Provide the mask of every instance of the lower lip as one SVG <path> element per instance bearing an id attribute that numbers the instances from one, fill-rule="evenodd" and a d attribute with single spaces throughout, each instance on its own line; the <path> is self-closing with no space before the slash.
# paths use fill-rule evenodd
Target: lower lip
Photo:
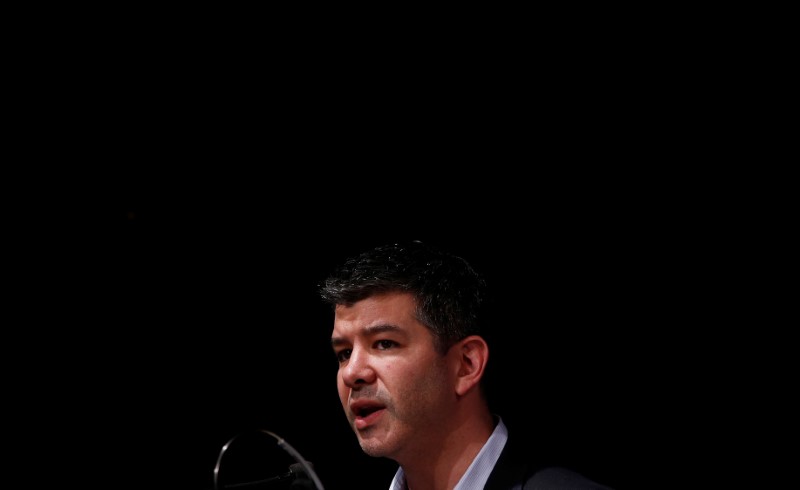
<path id="1" fill-rule="evenodd" d="M 363 429 L 369 426 L 374 424 L 382 415 L 386 409 L 382 409 L 371 413 L 365 417 L 356 417 L 355 422 L 355 429 Z"/>

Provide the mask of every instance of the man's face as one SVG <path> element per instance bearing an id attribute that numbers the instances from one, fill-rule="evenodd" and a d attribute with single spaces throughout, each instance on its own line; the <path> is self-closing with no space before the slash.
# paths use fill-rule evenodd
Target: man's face
<path id="1" fill-rule="evenodd" d="M 456 400 L 455 383 L 457 376 L 457 366 L 451 359 L 436 352 L 431 332 L 414 317 L 415 303 L 412 295 L 405 293 L 390 293 L 362 300 L 351 307 L 336 306 L 332 342 L 339 365 L 337 379 L 338 393 L 346 415 L 364 451 L 371 456 L 386 457 L 397 460 L 418 452 L 418 448 L 444 437 L 445 420 Z"/>

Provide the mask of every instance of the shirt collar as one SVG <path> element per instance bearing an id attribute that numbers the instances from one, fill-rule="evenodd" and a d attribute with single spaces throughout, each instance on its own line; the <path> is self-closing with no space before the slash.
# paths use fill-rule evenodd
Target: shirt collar
<path id="1" fill-rule="evenodd" d="M 508 432 L 506 427 L 501 418 L 497 416 L 498 423 L 490 437 L 481 449 L 453 490 L 464 490 L 483 489 L 506 443 L 508 436 Z M 399 467 L 391 483 L 389 490 L 407 490 L 405 475 L 402 467 Z"/>

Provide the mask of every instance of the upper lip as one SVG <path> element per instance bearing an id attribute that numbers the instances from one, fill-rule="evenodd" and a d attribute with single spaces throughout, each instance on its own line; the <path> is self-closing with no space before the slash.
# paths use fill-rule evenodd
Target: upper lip
<path id="1" fill-rule="evenodd" d="M 355 400 L 351 402 L 350 407 L 351 412 L 358 416 L 363 416 L 380 409 L 384 408 L 383 404 L 375 400 L 361 399 L 363 400 Z"/>

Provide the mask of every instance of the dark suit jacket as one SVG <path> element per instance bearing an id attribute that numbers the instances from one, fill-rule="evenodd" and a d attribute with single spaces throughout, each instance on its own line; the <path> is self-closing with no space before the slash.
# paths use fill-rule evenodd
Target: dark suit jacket
<path id="1" fill-rule="evenodd" d="M 597 483 L 567 468 L 552 466 L 545 466 L 536 463 L 538 458 L 533 450 L 529 450 L 509 432 L 508 440 L 496 464 L 485 485 L 483 490 L 508 490 L 520 487 L 524 490 L 611 490 L 610 488 Z"/>

